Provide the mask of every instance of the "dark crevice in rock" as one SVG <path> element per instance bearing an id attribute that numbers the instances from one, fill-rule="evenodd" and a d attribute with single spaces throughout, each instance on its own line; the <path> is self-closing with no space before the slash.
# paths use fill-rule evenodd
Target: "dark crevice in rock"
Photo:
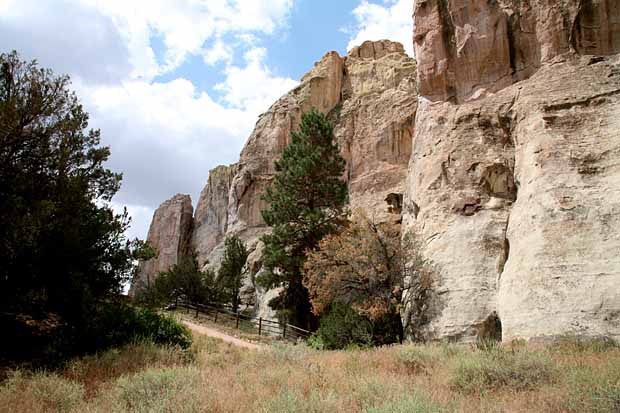
<path id="1" fill-rule="evenodd" d="M 402 213 L 403 205 L 403 193 L 391 193 L 384 199 L 388 205 L 388 213 L 400 215 Z"/>
<path id="2" fill-rule="evenodd" d="M 494 164 L 484 169 L 480 181 L 480 185 L 487 194 L 492 197 L 506 199 L 510 201 L 516 201 L 516 186 L 514 182 L 514 174 L 512 170 L 505 165 L 501 164 Z"/>
<path id="3" fill-rule="evenodd" d="M 494 311 L 477 327 L 477 337 L 478 341 L 482 342 L 487 341 L 497 341 L 501 342 L 502 338 L 502 324 L 500 319 L 496 311 Z"/>

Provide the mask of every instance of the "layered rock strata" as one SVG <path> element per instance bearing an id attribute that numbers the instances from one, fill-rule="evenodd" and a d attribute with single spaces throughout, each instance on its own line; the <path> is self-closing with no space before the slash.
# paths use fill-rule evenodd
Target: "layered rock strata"
<path id="1" fill-rule="evenodd" d="M 620 223 L 620 59 L 620 6 L 604 1 L 460 1 L 428 0 L 416 2 L 414 34 L 421 104 L 418 110 L 404 205 L 404 231 L 416 231 L 423 240 L 423 254 L 434 262 L 436 271 L 432 295 L 426 297 L 428 304 L 405 300 L 403 319 L 410 333 L 430 339 L 474 340 L 495 319 L 504 341 L 570 335 L 620 337 L 620 258 L 611 252 L 620 248 L 620 238 L 611 229 Z M 411 290 L 405 296 L 417 296 Z"/>

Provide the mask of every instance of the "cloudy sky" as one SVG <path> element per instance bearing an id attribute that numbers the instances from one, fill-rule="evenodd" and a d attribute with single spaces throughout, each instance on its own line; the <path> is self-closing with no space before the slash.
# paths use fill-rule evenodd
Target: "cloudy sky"
<path id="1" fill-rule="evenodd" d="M 145 238 L 154 209 L 162 202 L 177 193 L 189 193 L 195 203 L 212 167 L 235 162 L 260 113 L 265 112 L 275 100 L 297 84 L 298 80 L 326 51 L 335 50 L 342 54 L 361 41 L 386 38 L 402 42 L 411 54 L 412 0 L 0 0 L 0 52 L 16 50 L 26 59 L 37 59 L 41 65 L 71 76 L 73 86 L 91 117 L 91 127 L 101 128 L 103 144 L 111 146 L 110 168 L 124 174 L 122 189 L 113 200 L 115 208 L 127 207 L 133 219 L 130 237 Z"/>

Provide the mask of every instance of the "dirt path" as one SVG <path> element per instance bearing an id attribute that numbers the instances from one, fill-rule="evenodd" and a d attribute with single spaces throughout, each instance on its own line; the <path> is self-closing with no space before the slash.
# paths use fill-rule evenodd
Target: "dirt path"
<path id="1" fill-rule="evenodd" d="M 220 332 L 211 328 L 191 322 L 186 320 L 181 321 L 194 332 L 223 340 L 225 342 L 230 343 L 236 346 L 251 349 L 260 349 L 261 347 L 259 345 L 245 341 L 229 335 Z"/>

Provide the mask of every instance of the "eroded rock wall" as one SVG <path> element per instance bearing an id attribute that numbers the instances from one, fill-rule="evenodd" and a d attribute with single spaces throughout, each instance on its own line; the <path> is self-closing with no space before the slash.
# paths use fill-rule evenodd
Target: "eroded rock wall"
<path id="1" fill-rule="evenodd" d="M 619 223 L 620 197 L 618 182 L 620 139 L 620 62 L 619 9 L 615 2 L 599 1 L 420 0 L 416 2 L 414 34 L 420 99 L 404 204 L 404 231 L 416 231 L 422 237 L 424 254 L 436 264 L 434 295 L 428 306 L 404 302 L 403 321 L 426 319 L 417 335 L 430 339 L 472 340 L 480 335 L 491 318 L 500 317 L 504 341 L 571 334 L 620 337 L 620 259 L 606 252 L 617 250 L 620 239 L 608 229 Z M 414 313 L 421 309 L 430 315 L 426 318 Z"/>
<path id="2" fill-rule="evenodd" d="M 178 194 L 161 204 L 155 212 L 149 230 L 147 240 L 157 253 L 155 258 L 140 263 L 137 277 L 132 280 L 130 295 L 135 295 L 140 288 L 147 287 L 159 273 L 167 271 L 181 260 L 191 254 L 191 241 L 193 226 L 193 208 L 190 196 Z"/>
<path id="3" fill-rule="evenodd" d="M 207 185 L 204 188 L 198 201 L 194 217 L 194 228 L 192 234 L 192 246 L 196 252 L 198 261 L 201 266 L 207 263 L 207 254 L 223 241 L 228 228 L 228 208 L 229 194 L 233 179 L 238 169 L 236 164 L 229 166 L 218 166 L 210 171 Z"/>
<path id="4" fill-rule="evenodd" d="M 514 0 L 418 0 L 415 5 L 414 20 L 414 39 L 416 56 L 418 60 L 418 82 L 421 95 L 433 101 L 447 101 L 460 102 L 500 90 L 518 81 L 529 78 L 542 65 L 551 63 L 555 57 L 572 51 L 581 54 L 607 55 L 618 53 L 620 45 L 620 5 L 617 1 L 599 0 L 563 0 L 559 1 L 537 0 L 518 1 Z"/>
<path id="5" fill-rule="evenodd" d="M 278 291 L 264 291 L 254 283 L 262 268 L 260 236 L 269 230 L 263 223 L 260 211 L 268 206 L 260 198 L 275 173 L 274 163 L 290 140 L 290 135 L 297 127 L 303 113 L 314 107 L 328 115 L 334 124 L 334 133 L 347 164 L 346 179 L 349 183 L 352 208 L 364 208 L 379 219 L 387 213 L 385 198 L 392 194 L 402 197 L 411 148 L 417 99 L 415 81 L 415 61 L 406 55 L 401 44 L 389 41 L 365 42 L 343 58 L 334 52 L 327 53 L 302 79 L 299 86 L 281 98 L 265 113 L 261 116 L 241 153 L 239 163 L 235 166 L 227 197 L 227 203 L 223 202 L 225 184 L 219 179 L 210 180 L 203 192 L 197 211 L 197 229 L 194 233 L 193 246 L 209 267 L 216 270 L 224 251 L 223 241 L 226 235 L 236 234 L 245 241 L 251 252 L 248 262 L 248 275 L 244 288 L 244 301 L 256 305 L 256 311 L 265 318 L 274 316 L 267 303 Z M 206 200 L 212 198 L 214 193 L 218 202 Z M 215 224 L 200 224 L 207 221 Z"/>

